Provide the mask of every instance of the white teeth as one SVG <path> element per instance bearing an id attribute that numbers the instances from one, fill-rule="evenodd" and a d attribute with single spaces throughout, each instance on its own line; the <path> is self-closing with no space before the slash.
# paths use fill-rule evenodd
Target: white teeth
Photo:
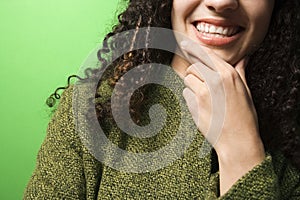
<path id="1" fill-rule="evenodd" d="M 211 24 L 209 31 L 211 33 L 215 33 L 216 31 L 216 27 L 212 25 Z"/>
<path id="2" fill-rule="evenodd" d="M 222 27 L 218 27 L 216 31 L 216 33 L 221 34 L 223 34 L 223 28 Z"/>
<path id="3" fill-rule="evenodd" d="M 232 34 L 234 30 L 232 28 L 228 30 L 228 35 L 232 35 Z"/>
<path id="4" fill-rule="evenodd" d="M 198 23 L 196 27 L 198 31 L 201 30 L 203 30 L 202 25 L 204 24 Z"/>
<path id="5" fill-rule="evenodd" d="M 214 35 L 214 37 L 221 38 L 227 37 L 226 36 L 219 34 L 205 33 L 204 31 L 203 35 L 207 36 L 211 36 Z"/>
<path id="6" fill-rule="evenodd" d="M 205 27 L 204 23 L 200 23 L 200 27 L 201 29 L 199 30 L 204 30 L 205 28 Z"/>
<path id="7" fill-rule="evenodd" d="M 236 33 L 238 29 L 237 27 L 224 27 L 212 25 L 207 23 L 201 22 L 196 25 L 197 30 L 200 32 L 204 33 L 208 33 L 217 35 L 226 36 L 230 36 Z"/>
<path id="8" fill-rule="evenodd" d="M 208 34 L 209 30 L 209 25 L 207 23 L 205 26 L 205 32 L 207 32 Z"/>
<path id="9" fill-rule="evenodd" d="M 229 29 L 228 28 L 224 28 L 226 29 L 223 29 L 223 33 L 221 34 L 226 35 L 230 35 L 228 33 Z"/>

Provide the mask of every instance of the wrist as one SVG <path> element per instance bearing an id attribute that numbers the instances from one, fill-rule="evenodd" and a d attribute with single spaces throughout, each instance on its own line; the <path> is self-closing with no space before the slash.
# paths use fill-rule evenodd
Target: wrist
<path id="1" fill-rule="evenodd" d="M 262 143 L 260 144 L 256 144 L 253 146 L 248 146 L 241 148 L 231 148 L 231 150 L 225 150 L 222 152 L 217 152 L 218 156 L 219 165 L 220 181 L 220 192 L 221 196 L 225 194 L 232 186 L 236 182 L 243 176 L 251 170 L 257 165 L 261 163 L 265 158 L 265 152 Z"/>
<path id="2" fill-rule="evenodd" d="M 218 155 L 218 158 L 220 165 L 227 166 L 233 170 L 234 170 L 235 166 L 237 168 L 251 168 L 258 164 L 260 164 L 265 158 L 265 153 L 264 146 L 260 138 L 259 139 L 249 140 L 248 140 L 244 142 L 240 142 L 237 144 L 232 144 L 217 150 L 216 151 Z"/>

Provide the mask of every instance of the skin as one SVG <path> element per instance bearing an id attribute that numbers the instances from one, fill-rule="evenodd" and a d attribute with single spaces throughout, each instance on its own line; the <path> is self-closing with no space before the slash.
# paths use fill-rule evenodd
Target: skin
<path id="1" fill-rule="evenodd" d="M 179 45 L 178 51 L 180 51 L 186 56 L 183 58 L 175 55 L 171 64 L 176 72 L 183 78 L 186 86 L 183 95 L 186 100 L 189 109 L 197 126 L 202 133 L 214 147 L 218 155 L 219 162 L 220 184 L 220 191 L 222 196 L 231 188 L 234 183 L 254 167 L 262 162 L 265 157 L 265 151 L 259 133 L 256 111 L 253 102 L 245 77 L 245 70 L 247 63 L 247 54 L 254 50 L 263 40 L 267 32 L 275 0 L 191 0 L 187 1 L 183 0 L 174 0 L 172 12 L 172 25 L 174 30 L 184 34 L 190 39 L 183 41 L 178 36 L 177 41 Z M 206 17 L 226 20 L 243 27 L 243 31 L 238 39 L 226 46 L 212 46 L 202 43 L 196 36 L 193 30 L 193 26 L 192 22 L 196 19 L 208 18 Z M 209 132 L 210 122 L 212 115 L 222 118 L 223 123 L 219 133 L 213 135 Z M 224 115 L 212 110 L 211 91 L 219 91 L 214 97 L 221 97 L 217 100 L 224 108 Z"/>

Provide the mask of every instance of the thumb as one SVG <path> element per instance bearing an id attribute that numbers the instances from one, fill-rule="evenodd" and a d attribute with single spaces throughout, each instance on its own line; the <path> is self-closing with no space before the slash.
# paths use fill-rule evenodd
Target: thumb
<path id="1" fill-rule="evenodd" d="M 245 86 L 250 97 L 251 98 L 252 98 L 251 95 L 250 89 L 248 87 L 245 75 L 245 69 L 248 63 L 249 59 L 248 57 L 245 57 L 242 59 L 236 64 L 235 69 L 238 73 L 244 84 L 244 86 Z"/>
<path id="2" fill-rule="evenodd" d="M 238 73 L 245 85 L 247 85 L 246 80 L 245 73 L 245 69 L 248 62 L 248 59 L 250 58 L 246 57 L 242 59 L 236 64 L 235 69 Z"/>

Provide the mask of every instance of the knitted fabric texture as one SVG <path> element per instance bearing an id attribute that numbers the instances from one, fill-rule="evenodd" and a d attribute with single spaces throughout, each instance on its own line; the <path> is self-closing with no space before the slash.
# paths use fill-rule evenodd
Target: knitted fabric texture
<path id="1" fill-rule="evenodd" d="M 293 200 L 300 199 L 300 174 L 298 169 L 294 168 L 280 152 L 267 152 L 265 160 L 260 164 L 256 166 L 236 182 L 226 194 L 219 196 L 219 174 L 216 161 L 216 154 L 212 152 L 203 158 L 199 157 L 199 150 L 204 138 L 197 130 L 186 107 L 183 112 L 178 114 L 177 106 L 170 103 L 175 101 L 169 92 L 164 90 L 148 91 L 154 95 L 152 100 L 170 106 L 166 110 L 168 114 L 166 121 L 167 125 L 155 137 L 143 140 L 127 136 L 125 144 L 119 129 L 111 127 L 106 129 L 110 131 L 108 138 L 128 151 L 135 152 L 147 152 L 156 150 L 165 145 L 174 135 L 178 126 L 178 118 L 182 115 L 190 122 L 183 125 L 183 129 L 189 134 L 194 134 L 195 138 L 182 157 L 165 167 L 155 171 L 136 173 L 123 172 L 109 167 L 97 160 L 83 143 L 81 137 L 77 134 L 74 122 L 74 115 L 72 107 L 72 102 L 74 86 L 64 91 L 59 105 L 48 126 L 46 137 L 38 153 L 36 167 L 25 190 L 23 199 L 78 199 L 97 200 L 104 199 L 199 199 L 203 200 L 214 199 L 268 199 Z"/>

